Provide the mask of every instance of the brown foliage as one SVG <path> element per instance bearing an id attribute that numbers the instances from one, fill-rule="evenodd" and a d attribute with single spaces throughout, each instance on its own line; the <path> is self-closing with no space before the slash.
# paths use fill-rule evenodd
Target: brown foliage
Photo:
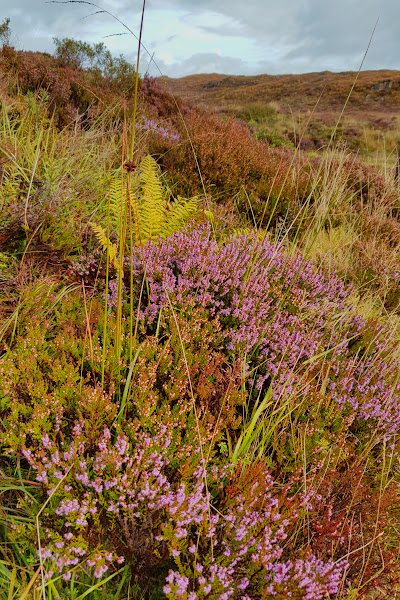
<path id="1" fill-rule="evenodd" d="M 181 143 L 164 154 L 166 148 L 159 146 L 153 149 L 161 155 L 160 160 L 163 166 L 177 182 L 181 194 L 193 195 L 202 189 L 202 181 L 217 199 L 224 202 L 230 198 L 235 197 L 241 211 L 249 211 L 249 198 L 256 218 L 259 220 L 265 209 L 264 224 L 271 217 L 275 220 L 286 213 L 291 206 L 307 196 L 310 186 L 309 176 L 301 167 L 301 160 L 293 160 L 293 153 L 287 150 L 271 148 L 268 144 L 251 136 L 247 127 L 232 118 L 224 121 L 217 115 L 192 109 L 185 117 L 185 128 L 179 118 L 175 124 L 181 134 Z"/>
<path id="2" fill-rule="evenodd" d="M 43 89 L 49 94 L 49 115 L 54 115 L 55 124 L 60 128 L 70 123 L 79 114 L 84 114 L 89 121 L 94 117 L 108 104 L 118 98 L 123 106 L 123 96 L 111 90 L 104 77 L 91 77 L 82 70 L 59 66 L 54 58 L 48 54 L 18 51 L 6 46 L 0 53 L 0 66 L 22 93 L 33 92 Z"/>
<path id="3" fill-rule="evenodd" d="M 160 78 L 161 85 L 167 90 L 180 96 L 186 101 L 216 109 L 227 109 L 234 104 L 247 105 L 252 102 L 259 102 L 261 97 L 265 103 L 277 100 L 288 111 L 304 111 L 314 108 L 317 104 L 317 111 L 323 115 L 328 111 L 339 110 L 343 105 L 356 77 L 356 73 L 351 71 L 339 73 L 325 72 L 289 75 L 228 76 L 221 74 L 203 74 L 174 79 L 164 77 Z M 378 71 L 361 71 L 347 107 L 353 114 L 357 113 L 365 115 L 366 111 L 373 113 L 385 111 L 397 114 L 400 92 L 400 71 L 382 70 Z"/>
<path id="4" fill-rule="evenodd" d="M 396 535 L 393 526 L 394 508 L 398 503 L 398 490 L 395 484 L 389 485 L 382 490 L 370 482 L 362 468 L 356 463 L 346 469 L 328 470 L 318 481 L 318 496 L 313 501 L 313 507 L 309 524 L 310 532 L 310 543 L 313 553 L 322 560 L 332 559 L 337 560 L 347 554 L 349 558 L 348 579 L 365 593 L 373 590 L 380 593 L 377 598 L 387 598 L 387 593 L 392 591 L 400 581 L 396 549 L 390 543 L 390 527 L 392 536 Z"/>

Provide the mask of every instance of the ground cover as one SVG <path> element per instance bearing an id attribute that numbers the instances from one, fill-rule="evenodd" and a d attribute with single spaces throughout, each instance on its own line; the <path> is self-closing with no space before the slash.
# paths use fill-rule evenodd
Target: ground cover
<path id="1" fill-rule="evenodd" d="M 132 71 L 122 81 L 99 63 L 86 69 L 79 61 L 93 50 L 84 46 L 58 43 L 57 57 L 20 53 L 5 45 L 1 53 L 0 228 L 0 454 L 0 593 L 2 598 L 121 598 L 237 598 L 246 599 L 395 598 L 399 584 L 398 525 L 400 387 L 398 306 L 399 258 L 398 191 L 393 181 L 344 149 L 334 147 L 314 156 L 289 144 L 277 148 L 240 122 L 178 102 L 149 77 L 140 81 L 133 158 L 129 154 Z M 261 119 L 279 119 L 271 109 Z"/>
<path id="2" fill-rule="evenodd" d="M 336 125 L 338 117 L 358 74 L 350 72 L 338 73 L 322 72 L 297 75 L 277 75 L 243 76 L 239 77 L 210 74 L 193 75 L 179 79 L 160 78 L 160 84 L 168 91 L 197 106 L 217 111 L 224 115 L 233 114 L 248 123 L 256 135 L 274 146 L 292 147 L 300 142 L 302 149 L 316 155 L 325 149 Z M 346 145 L 349 151 L 358 153 L 366 163 L 377 166 L 379 170 L 391 172 L 397 161 L 397 146 L 399 139 L 399 127 L 397 111 L 400 75 L 398 71 L 361 71 L 348 102 L 345 114 L 335 134 L 335 139 Z"/>

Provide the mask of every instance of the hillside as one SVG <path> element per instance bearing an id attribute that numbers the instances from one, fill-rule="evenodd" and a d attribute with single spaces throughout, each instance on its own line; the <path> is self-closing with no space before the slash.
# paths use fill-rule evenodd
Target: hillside
<path id="1" fill-rule="evenodd" d="M 367 164 L 376 166 L 382 173 L 393 168 L 397 160 L 397 148 L 400 138 L 400 125 L 398 114 L 400 103 L 400 71 L 361 71 L 350 95 L 357 74 L 352 72 L 340 73 L 328 72 L 277 76 L 263 75 L 255 76 L 193 75 L 179 79 L 159 78 L 162 88 L 195 106 L 220 113 L 227 116 L 232 114 L 246 122 L 256 137 L 267 141 L 270 145 L 293 148 L 300 143 L 301 149 L 315 156 L 333 140 L 359 156 Z M 345 110 L 339 122 L 339 118 L 345 105 Z"/>
<path id="2" fill-rule="evenodd" d="M 212 109 L 227 110 L 232 106 L 260 102 L 264 103 L 276 102 L 285 110 L 299 111 L 304 112 L 316 108 L 317 112 L 341 110 L 357 74 L 353 72 L 333 73 L 325 70 L 324 72 L 295 75 L 228 76 L 220 74 L 209 74 L 193 75 L 176 79 L 164 77 L 159 78 L 160 83 L 166 90 L 195 105 Z M 349 101 L 347 112 L 353 115 L 361 112 L 365 115 L 385 114 L 388 116 L 397 115 L 400 102 L 400 71 L 382 70 L 378 71 L 361 71 Z"/>
<path id="3" fill-rule="evenodd" d="M 21 51 L 3 45 L 0 54 L 0 600 L 379 600 L 395 600 L 400 584 L 398 537 L 400 518 L 400 192 L 392 173 L 366 164 L 350 140 L 362 138 L 345 124 L 335 139 L 330 124 L 314 121 L 307 149 L 291 134 L 286 116 L 275 104 L 247 102 L 231 118 L 172 97 L 154 78 L 138 78 L 137 112 L 133 111 L 134 68 L 123 60 L 85 68 L 80 58 L 93 48 L 67 39 L 56 56 Z"/>

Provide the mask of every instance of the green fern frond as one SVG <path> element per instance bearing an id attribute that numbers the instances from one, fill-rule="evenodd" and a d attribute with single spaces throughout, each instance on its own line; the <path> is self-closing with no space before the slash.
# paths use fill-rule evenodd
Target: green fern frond
<path id="1" fill-rule="evenodd" d="M 262 229 L 258 230 L 254 228 L 244 227 L 240 228 L 234 228 L 231 232 L 228 237 L 233 237 L 235 238 L 244 235 L 256 234 L 258 240 L 263 241 L 266 236 L 268 236 L 268 232 Z"/>
<path id="2" fill-rule="evenodd" d="M 141 239 L 144 243 L 149 240 L 154 241 L 160 236 L 165 235 L 165 224 L 167 219 L 166 210 L 166 204 L 163 195 L 159 166 L 151 156 L 147 155 L 143 159 L 140 165 L 139 172 L 139 219 Z"/>
<path id="3" fill-rule="evenodd" d="M 112 221 L 113 229 L 118 233 L 120 227 L 121 219 L 125 210 L 127 197 L 127 192 L 126 188 L 125 181 L 121 181 L 121 178 L 111 180 L 109 188 L 109 200 L 110 214 Z"/>
<path id="4" fill-rule="evenodd" d="M 119 267 L 120 269 L 119 263 L 117 259 L 117 252 L 118 252 L 116 244 L 113 244 L 108 238 L 103 228 L 99 225 L 94 223 L 90 223 L 91 228 L 95 234 L 97 239 L 101 245 L 104 252 L 107 252 L 108 258 L 111 265 L 112 263 L 119 274 Z"/>
<path id="5" fill-rule="evenodd" d="M 251 231 L 250 228 L 246 227 L 241 227 L 243 228 L 236 228 L 232 229 L 230 235 L 229 233 L 229 237 L 239 237 L 243 235 L 249 235 Z"/>
<path id="6" fill-rule="evenodd" d="M 207 218 L 210 223 L 215 223 L 215 217 L 213 212 L 209 210 L 205 209 L 207 210 L 204 210 L 204 214 L 206 218 Z"/>

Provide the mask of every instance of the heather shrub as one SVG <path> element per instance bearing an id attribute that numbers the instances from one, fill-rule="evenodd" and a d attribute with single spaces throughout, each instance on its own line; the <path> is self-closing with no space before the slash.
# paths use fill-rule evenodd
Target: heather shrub
<path id="1" fill-rule="evenodd" d="M 0 503 L 0 596 L 8 597 L 45 597 L 98 598 L 240 599 L 319 600 L 323 598 L 388 597 L 400 583 L 397 550 L 398 499 L 399 357 L 388 319 L 360 317 L 353 305 L 364 289 L 382 299 L 383 307 L 396 309 L 399 299 L 397 195 L 383 177 L 337 150 L 314 159 L 302 155 L 302 148 L 324 145 L 333 128 L 312 124 L 295 153 L 279 112 L 272 106 L 251 106 L 241 114 L 251 126 L 182 105 L 147 77 L 140 81 L 133 156 L 125 157 L 130 125 L 122 124 L 122 111 L 129 107 L 133 68 L 122 58 L 112 59 L 104 46 L 58 39 L 58 56 L 17 52 L 6 43 L 1 52 L 0 219 Z M 173 212 L 184 208 L 171 200 L 180 193 L 189 198 L 203 191 L 203 214 L 186 225 L 195 208 L 171 227 Z M 335 137 L 359 145 L 359 130 L 341 126 Z M 204 223 L 205 208 L 213 197 L 219 204 L 209 225 Z M 269 231 L 250 229 L 245 217 L 271 224 Z M 140 212 L 149 231 L 141 239 L 134 230 Z M 147 177 L 140 158 L 150 151 L 158 161 L 147 157 Z M 120 187 L 128 181 L 133 195 L 129 200 Z M 317 262 L 306 260 L 315 242 Z M 153 218 L 162 204 L 162 219 Z M 158 169 L 169 169 L 170 181 Z"/>
<path id="2" fill-rule="evenodd" d="M 251 490 L 233 496 L 230 487 L 225 499 L 218 498 L 227 469 L 214 466 L 208 472 L 199 456 L 200 448 L 191 448 L 192 461 L 200 466 L 186 470 L 184 478 L 168 468 L 170 439 L 162 429 L 159 435 L 152 438 L 136 432 L 133 438 L 124 432 L 117 435 L 114 444 L 108 427 L 98 434 L 97 443 L 87 452 L 89 430 L 81 423 L 74 427 L 74 443 L 61 453 L 52 444 L 47 435 L 43 435 L 41 452 L 24 451 L 25 457 L 51 494 L 50 507 L 42 517 L 47 531 L 41 555 L 68 581 L 71 577 L 71 569 L 82 563 L 94 570 L 94 577 L 100 578 L 113 563 L 129 562 L 136 581 L 143 583 L 150 578 L 156 566 L 176 564 L 169 570 L 163 590 L 168 598 L 178 598 L 185 594 L 192 597 L 213 597 L 224 592 L 233 597 L 242 597 L 243 593 L 290 595 L 295 598 L 319 598 L 321 594 L 336 593 L 347 562 L 322 562 L 312 555 L 292 561 L 280 560 L 283 553 L 282 545 L 297 518 L 296 499 L 282 495 L 281 503 L 273 492 L 271 478 L 265 475 L 252 483 Z M 242 488 L 240 477 L 234 488 Z M 209 489 L 213 489 L 214 500 L 212 503 Z M 60 493 L 55 489 L 61 480 Z M 112 552 L 108 547 L 113 539 Z M 297 501 L 300 505 L 308 500 Z"/>
<path id="3" fill-rule="evenodd" d="M 312 151 L 315 147 L 314 141 L 308 138 L 302 138 L 299 142 L 299 146 L 300 150 L 305 151 Z"/>
<path id="4" fill-rule="evenodd" d="M 164 90 L 159 84 L 156 78 L 147 75 L 140 81 L 139 94 L 139 98 L 149 111 L 152 118 L 159 118 L 163 120 L 169 119 L 174 122 L 179 123 L 181 120 L 180 112 L 183 115 L 190 114 L 192 110 L 190 107 L 184 105 L 182 101 L 179 97 L 175 98 Z"/>
<path id="5" fill-rule="evenodd" d="M 168 298 L 179 307 L 189 304 L 203 308 L 212 318 L 218 315 L 223 335 L 218 343 L 229 356 L 240 356 L 244 361 L 256 394 L 264 391 L 272 384 L 276 399 L 282 394 L 295 394 L 299 397 L 319 397 L 319 372 L 322 366 L 328 370 L 327 393 L 347 414 L 368 422 L 382 432 L 395 432 L 399 421 L 397 394 L 393 394 L 393 386 L 399 387 L 393 375 L 389 341 L 378 331 L 352 312 L 348 299 L 351 293 L 337 276 L 325 277 L 314 272 L 312 265 L 299 256 L 290 260 L 279 246 L 244 235 L 233 239 L 220 246 L 211 239 L 210 232 L 207 228 L 176 234 L 156 247 L 146 246 L 144 250 L 146 282 L 138 315 L 147 326 L 154 327 L 159 311 L 169 303 Z M 144 271 L 142 253 L 134 253 L 132 265 L 127 257 L 126 282 L 132 273 L 135 293 L 140 298 Z"/>
<path id="6" fill-rule="evenodd" d="M 41 513 L 41 556 L 47 566 L 47 578 L 60 575 L 66 583 L 83 569 L 99 579 L 109 570 L 127 563 L 136 581 L 147 586 L 157 574 L 165 577 L 164 593 L 171 599 L 189 593 L 203 597 L 228 592 L 239 598 L 244 592 L 292 594 L 292 598 L 318 598 L 321 593 L 336 592 L 346 563 L 323 562 L 306 553 L 293 560 L 285 555 L 285 540 L 310 500 L 296 493 L 295 480 L 284 488 L 276 488 L 264 465 L 231 473 L 228 457 L 221 452 L 219 441 L 228 426 L 231 430 L 241 422 L 236 409 L 242 404 L 241 369 L 229 367 L 223 356 L 215 350 L 214 336 L 219 327 L 217 318 L 210 321 L 199 309 L 175 316 L 164 309 L 159 338 L 143 337 L 125 405 L 122 390 L 115 389 L 116 376 L 122 365 L 106 352 L 104 387 L 100 388 L 102 317 L 101 305 L 94 301 L 89 312 L 83 311 L 77 294 L 55 310 L 52 321 L 33 318 L 9 352 L 0 359 L 1 441 L 3 455 L 20 455 L 24 467 L 41 487 L 35 493 L 49 498 Z M 13 532 L 13 541 L 34 549 L 36 544 L 35 522 Z M 29 495 L 21 494 L 14 501 L 38 511 L 40 504 L 31 502 Z M 115 331 L 112 316 L 108 328 L 110 345 Z M 187 372 L 182 372 L 183 351 Z"/>
<path id="7" fill-rule="evenodd" d="M 349 193 L 353 195 L 356 201 L 355 205 L 358 209 L 368 205 L 369 210 L 376 208 L 385 207 L 389 208 L 396 204 L 396 196 L 394 190 L 385 179 L 374 167 L 364 165 L 361 161 L 350 158 L 342 167 L 344 176 L 346 176 Z"/>
<path id="8" fill-rule="evenodd" d="M 351 554 L 346 575 L 353 583 L 354 587 L 362 588 L 365 593 L 377 593 L 389 595 L 399 583 L 399 577 L 392 525 L 397 520 L 398 494 L 398 486 L 383 475 L 393 459 L 393 450 L 388 449 L 387 457 L 383 451 L 377 458 L 377 472 L 366 470 L 364 465 L 348 455 L 349 469 L 340 470 L 330 467 L 325 470 L 320 470 L 313 479 L 313 486 L 316 491 L 311 502 L 313 507 L 308 516 L 308 524 L 313 541 L 313 551 L 320 560 L 339 559 L 344 555 L 344 549 Z M 381 485 L 384 476 L 385 486 Z"/>
<path id="9" fill-rule="evenodd" d="M 20 52 L 6 46 L 0 52 L 0 62 L 4 74 L 10 81 L 9 90 L 12 95 L 20 93 L 25 94 L 29 92 L 36 93 L 44 89 L 48 95 L 48 116 L 53 118 L 54 124 L 60 129 L 70 124 L 76 119 L 77 115 L 84 115 L 88 127 L 104 112 L 104 108 L 115 104 L 113 110 L 115 117 L 121 119 L 122 115 L 122 108 L 126 102 L 124 96 L 126 83 L 123 79 L 124 69 L 121 65 L 121 74 L 118 74 L 118 65 L 113 67 L 117 72 L 113 77 L 114 82 L 111 86 L 109 78 L 103 77 L 101 72 L 95 72 L 90 76 L 68 65 L 60 66 L 53 57 L 47 54 L 28 52 Z M 130 82 L 131 73 L 127 73 L 127 77 Z"/>
<path id="10" fill-rule="evenodd" d="M 162 586 L 167 597 L 220 595 L 257 597 L 275 592 L 277 597 L 316 598 L 337 592 L 345 564 L 331 561 L 340 559 L 354 530 L 347 526 L 353 508 L 350 502 L 341 521 L 334 510 L 325 527 L 344 526 L 343 541 L 332 558 L 316 533 L 308 552 L 298 533 L 310 505 L 316 514 L 341 495 L 335 488 L 331 497 L 301 496 L 303 480 L 296 472 L 306 464 L 310 494 L 318 484 L 317 474 L 332 460 L 342 466 L 375 436 L 374 444 L 394 433 L 398 422 L 397 395 L 391 382 L 390 348 L 372 327 L 352 313 L 347 289 L 338 277 L 319 274 L 300 256 L 289 258 L 281 246 L 248 234 L 226 239 L 220 246 L 213 240 L 208 226 L 194 226 L 155 245 L 147 245 L 125 259 L 126 300 L 120 360 L 113 350 L 118 329 L 112 309 L 104 332 L 104 308 L 94 297 L 86 309 L 78 292 L 53 311 L 53 319 L 31 317 L 10 350 L 0 359 L 1 439 L 3 454 L 22 456 L 23 469 L 40 484 L 37 494 L 50 498 L 40 515 L 42 556 L 50 577 L 61 576 L 66 583 L 84 569 L 96 579 L 126 563 L 139 585 Z M 274 404 L 262 416 L 267 422 L 282 405 L 279 435 L 267 439 L 264 459 L 257 467 L 245 457 L 233 471 L 227 442 L 233 445 L 240 441 L 241 423 L 249 409 L 270 388 Z M 129 357 L 128 330 L 130 273 L 132 277 L 137 335 L 128 385 Z M 24 530 L 24 542 L 34 551 L 37 532 L 33 523 Z M 99 267 L 94 256 L 78 267 L 83 278 Z"/>
<path id="11" fill-rule="evenodd" d="M 202 188 L 198 170 L 200 170 L 204 184 L 220 202 L 236 196 L 240 211 L 250 212 L 247 197 L 242 198 L 239 193 L 243 188 L 250 199 L 255 217 L 259 220 L 265 209 L 264 224 L 270 219 L 274 222 L 292 208 L 292 202 L 296 207 L 299 200 L 306 197 L 309 189 L 309 181 L 308 176 L 297 163 L 290 168 L 293 155 L 285 150 L 272 148 L 261 141 L 253 138 L 245 125 L 233 119 L 224 122 L 216 115 L 194 110 L 185 116 L 185 129 L 177 118 L 175 125 L 181 135 L 181 143 L 173 148 L 159 146 L 151 149 L 160 154 L 160 161 L 175 182 L 180 192 L 186 195 L 192 195 Z M 198 162 L 194 162 L 192 146 L 187 139 L 188 133 Z"/>
<path id="12" fill-rule="evenodd" d="M 158 156 L 161 164 L 170 174 L 180 193 L 187 195 L 198 193 L 204 183 L 208 191 L 219 201 L 226 202 L 234 197 L 239 211 L 246 214 L 252 222 L 255 218 L 258 222 L 263 214 L 263 224 L 269 223 L 276 225 L 283 217 L 289 224 L 296 223 L 289 234 L 293 236 L 302 224 L 298 218 L 302 205 L 307 205 L 307 223 L 311 217 L 314 197 L 320 187 L 319 180 L 328 171 L 340 169 L 343 179 L 346 183 L 346 192 L 358 212 L 362 206 L 393 206 L 395 202 L 394 190 L 373 167 L 366 167 L 355 157 L 348 157 L 345 162 L 320 159 L 307 159 L 299 153 L 296 158 L 290 149 L 271 147 L 286 145 L 270 137 L 270 145 L 252 137 L 246 125 L 232 118 L 224 121 L 218 115 L 194 109 L 185 112 L 181 107 L 181 115 L 177 116 L 173 99 L 164 92 L 160 92 L 154 83 L 145 83 L 144 88 L 151 99 L 148 105 L 181 137 L 177 145 L 168 140 L 168 135 L 158 136 L 153 135 L 148 147 L 150 152 Z M 325 132 L 327 137 L 322 139 L 313 128 L 301 141 L 300 149 L 310 150 L 317 146 L 326 146 L 330 139 L 331 131 Z M 289 131 L 287 140 L 289 145 L 292 137 L 298 145 L 299 140 L 294 133 Z M 348 144 L 358 136 L 350 130 Z M 336 139 L 340 139 L 341 131 L 338 127 Z M 193 160 L 192 145 L 198 161 Z M 185 127 L 181 123 L 182 114 L 185 119 Z M 189 133 L 191 143 L 186 139 Z"/>

